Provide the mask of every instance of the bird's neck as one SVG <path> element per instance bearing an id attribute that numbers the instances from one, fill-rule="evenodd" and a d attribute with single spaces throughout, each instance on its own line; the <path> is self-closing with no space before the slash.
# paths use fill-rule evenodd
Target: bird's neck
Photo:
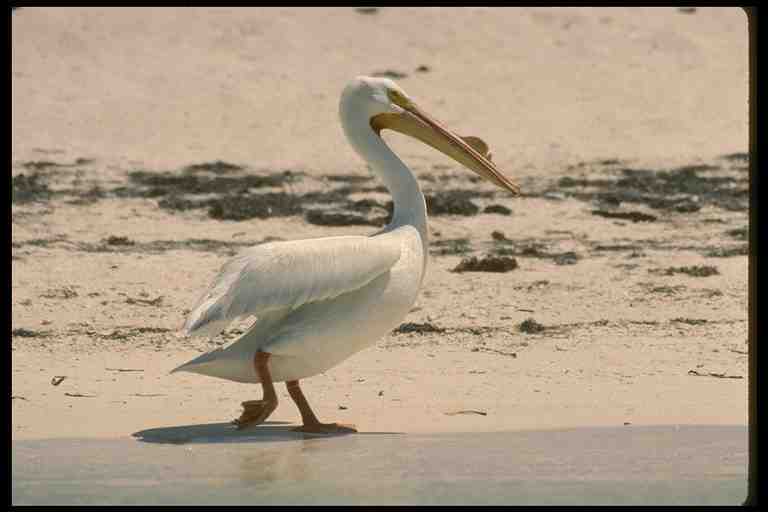
<path id="1" fill-rule="evenodd" d="M 425 199 L 414 174 L 384 142 L 380 136 L 374 132 L 368 123 L 363 120 L 358 119 L 344 122 L 345 131 L 350 143 L 362 158 L 366 160 L 373 170 L 382 180 L 392 196 L 394 208 L 392 220 L 387 227 L 388 230 L 405 225 L 412 225 L 419 231 L 426 247 L 427 239 L 427 230 L 426 225 L 427 217 Z"/>

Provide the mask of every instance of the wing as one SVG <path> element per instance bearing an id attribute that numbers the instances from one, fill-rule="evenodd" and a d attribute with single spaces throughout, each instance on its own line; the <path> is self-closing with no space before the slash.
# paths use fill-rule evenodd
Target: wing
<path id="1" fill-rule="evenodd" d="M 330 299 L 364 286 L 388 270 L 399 260 L 401 253 L 400 244 L 388 237 L 341 236 L 335 237 L 268 243 L 247 249 L 225 264 L 209 288 L 188 316 L 184 329 L 187 335 L 215 336 L 235 319 L 282 309 L 294 309 L 304 304 Z"/>

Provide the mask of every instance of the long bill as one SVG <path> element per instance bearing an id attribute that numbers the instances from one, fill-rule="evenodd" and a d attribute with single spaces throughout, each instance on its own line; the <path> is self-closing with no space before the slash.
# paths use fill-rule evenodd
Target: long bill
<path id="1" fill-rule="evenodd" d="M 372 128 L 378 133 L 383 129 L 390 129 L 417 139 L 445 154 L 470 170 L 498 186 L 511 192 L 515 195 L 520 194 L 520 187 L 505 176 L 499 171 L 489 157 L 483 154 L 487 149 L 482 141 L 473 137 L 464 139 L 445 128 L 439 123 L 416 106 L 410 102 L 404 106 L 403 113 L 384 113 L 373 117 L 370 122 Z M 474 148 L 468 141 L 474 144 Z"/>

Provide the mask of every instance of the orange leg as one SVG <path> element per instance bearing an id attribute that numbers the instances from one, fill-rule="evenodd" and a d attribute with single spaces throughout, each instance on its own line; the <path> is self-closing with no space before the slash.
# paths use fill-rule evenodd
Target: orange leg
<path id="1" fill-rule="evenodd" d="M 254 400 L 242 402 L 244 410 L 240 417 L 232 422 L 240 429 L 253 425 L 257 425 L 263 423 L 277 407 L 278 403 L 277 397 L 271 375 L 268 366 L 268 361 L 271 354 L 264 352 L 257 352 L 254 357 L 254 366 L 256 371 L 259 376 L 263 389 L 263 398 L 260 400 Z"/>
<path id="2" fill-rule="evenodd" d="M 321 433 L 325 434 L 340 433 L 350 433 L 357 432 L 353 425 L 347 425 L 335 423 L 324 424 L 319 421 L 310 407 L 299 385 L 298 380 L 286 382 L 287 390 L 299 409 L 302 419 L 303 425 L 294 429 L 296 431 L 308 433 Z"/>

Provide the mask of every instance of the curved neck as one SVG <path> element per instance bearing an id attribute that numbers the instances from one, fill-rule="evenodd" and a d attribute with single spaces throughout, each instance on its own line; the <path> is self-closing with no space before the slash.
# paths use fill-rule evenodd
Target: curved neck
<path id="1" fill-rule="evenodd" d="M 348 115 L 342 115 L 342 122 L 345 133 L 351 145 L 362 158 L 368 162 L 374 171 L 382 180 L 392 196 L 394 205 L 393 218 L 385 230 L 390 230 L 403 225 L 412 225 L 418 229 L 426 247 L 427 241 L 426 221 L 427 217 L 425 200 L 417 181 L 411 170 L 407 167 L 373 130 L 363 116 L 352 117 Z"/>

